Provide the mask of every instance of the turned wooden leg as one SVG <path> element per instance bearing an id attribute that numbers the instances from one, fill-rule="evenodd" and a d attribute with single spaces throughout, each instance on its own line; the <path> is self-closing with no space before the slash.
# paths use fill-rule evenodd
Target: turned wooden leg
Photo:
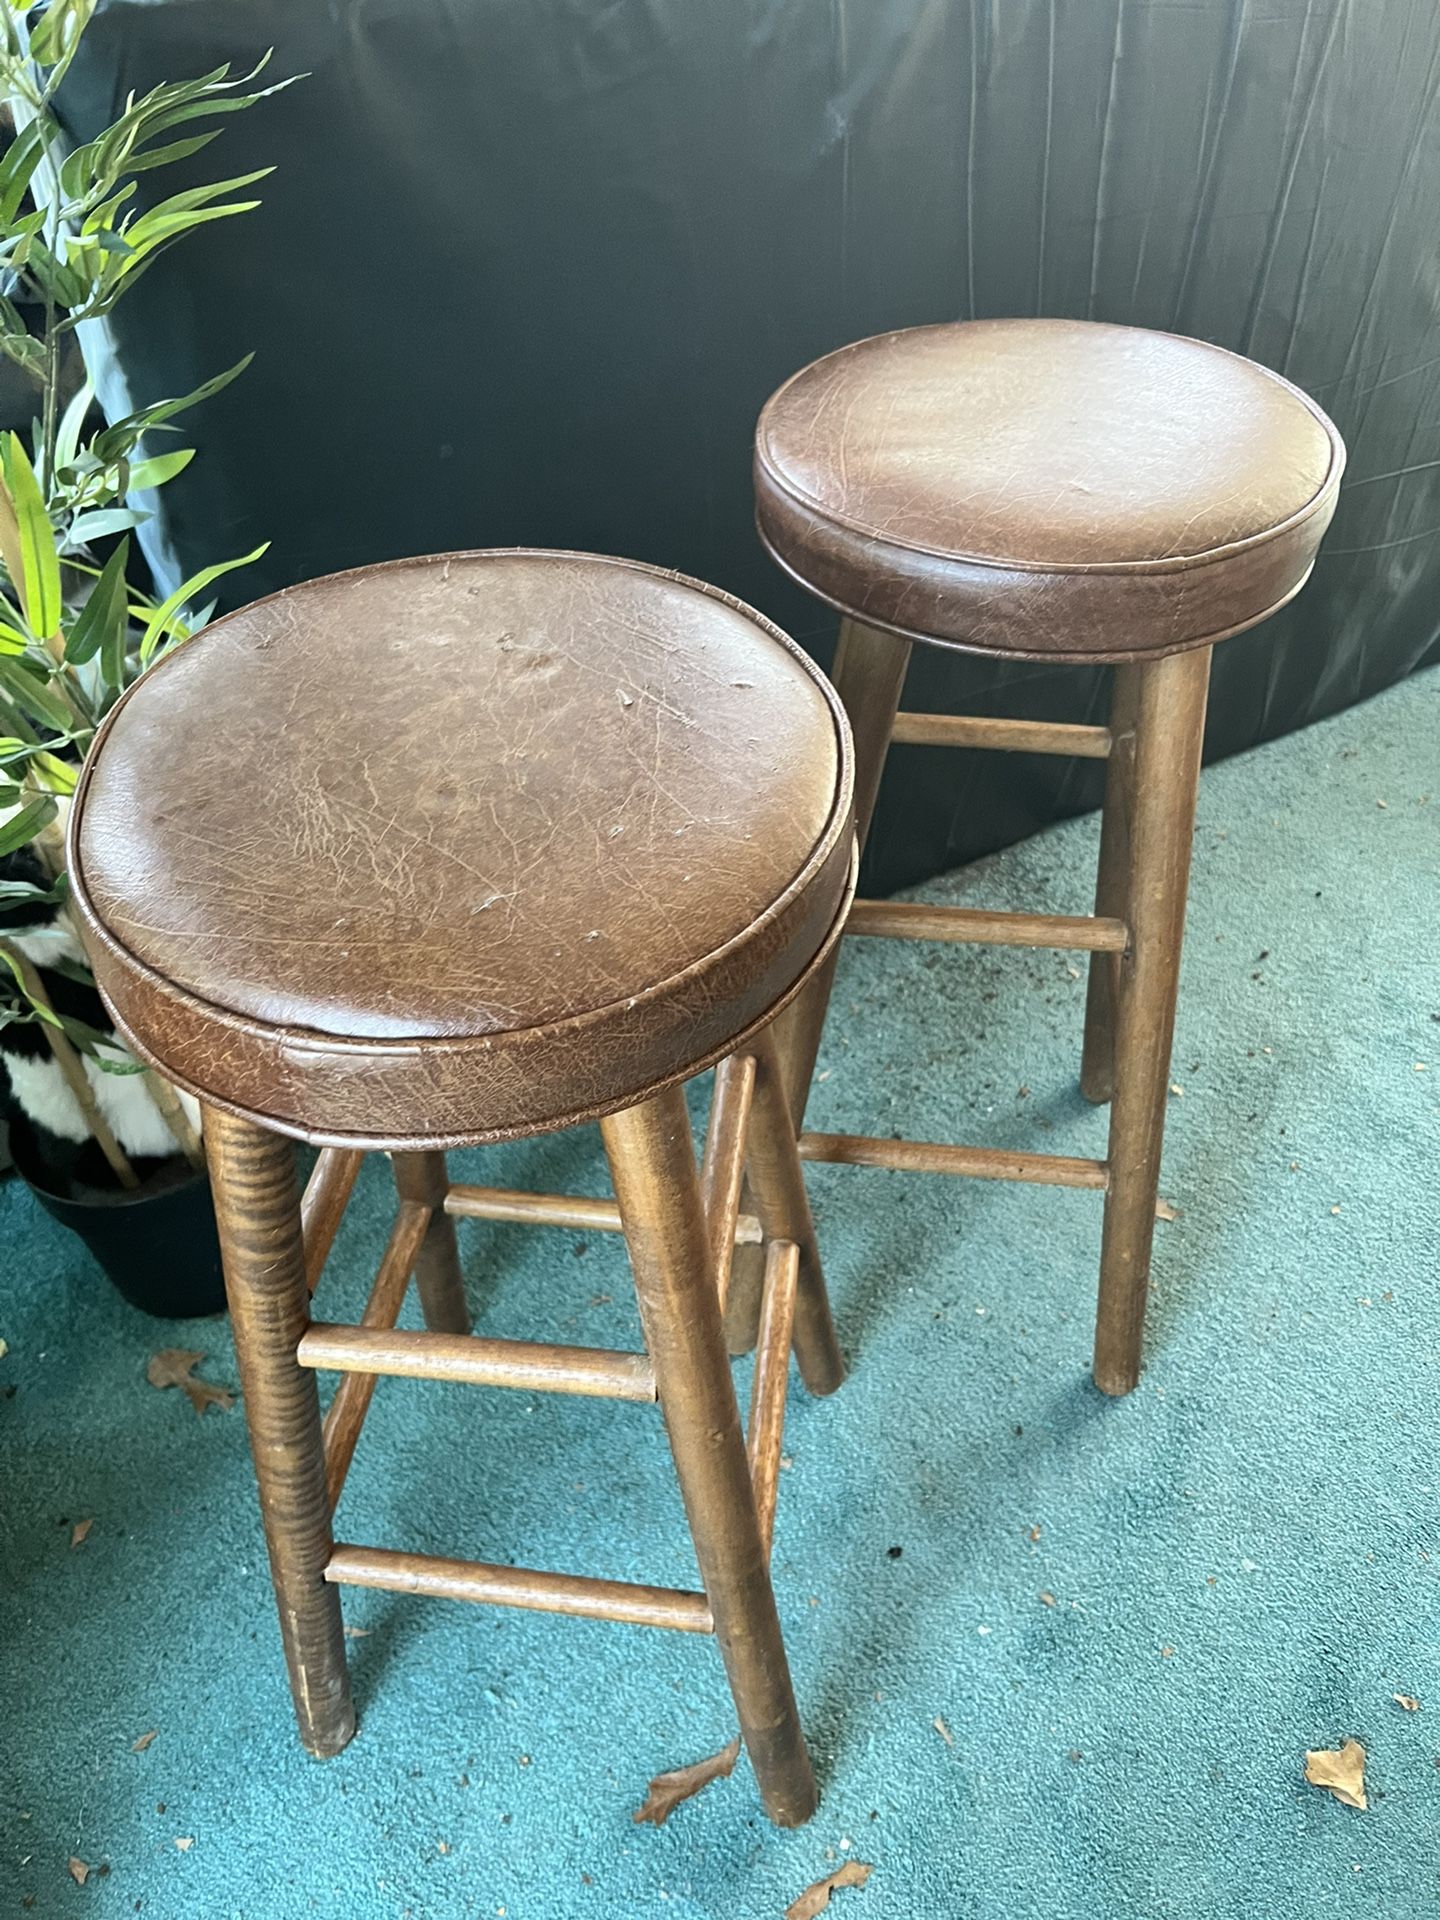
<path id="1" fill-rule="evenodd" d="M 426 1327 L 432 1332 L 469 1333 L 471 1324 L 464 1292 L 454 1222 L 443 1210 L 449 1184 L 444 1154 L 438 1151 L 397 1152 L 393 1156 L 394 1175 L 399 1199 L 415 1201 L 432 1209 L 430 1220 L 415 1266 L 415 1277 Z"/>
<path id="2" fill-rule="evenodd" d="M 602 1132 L 628 1243 L 642 1321 L 701 1574 L 744 1737 L 767 1812 L 778 1825 L 795 1826 L 809 1818 L 817 1803 L 817 1791 L 796 1707 L 752 1487 L 712 1272 L 684 1092 L 672 1089 L 602 1122 Z"/>
<path id="3" fill-rule="evenodd" d="M 1094 1364 L 1094 1380 L 1104 1393 L 1126 1394 L 1138 1383 L 1162 1145 L 1210 660 L 1209 649 L 1197 649 L 1140 667 L 1125 898 L 1130 941 L 1117 972 L 1114 1017 L 1114 1073 Z"/>
<path id="4" fill-rule="evenodd" d="M 816 1395 L 834 1392 L 844 1381 L 845 1365 L 833 1322 L 773 1029 L 767 1029 L 751 1044 L 758 1070 L 749 1130 L 747 1162 L 752 1193 L 767 1242 L 789 1241 L 800 1250 L 793 1337 L 796 1356 L 805 1385 Z"/>
<path id="5" fill-rule="evenodd" d="M 911 652 L 911 641 L 845 619 L 841 625 L 832 678 L 851 722 L 854 739 L 854 798 L 857 841 L 862 853 L 872 819 Z M 803 991 L 775 1021 L 774 1032 L 796 1133 L 801 1128 L 839 957 L 839 943 Z M 727 1339 L 731 1353 L 749 1352 L 755 1345 L 763 1293 L 765 1260 L 761 1247 L 736 1247 L 726 1317 Z M 754 1210 L 753 1195 L 741 1201 L 747 1211 Z"/>
<path id="6" fill-rule="evenodd" d="M 1141 669 L 1122 665 L 1116 669 L 1110 715 L 1111 748 L 1107 764 L 1095 901 L 1095 916 L 1124 919 L 1128 865 L 1127 857 L 1135 749 L 1135 727 Z M 1090 956 L 1080 1088 L 1085 1098 L 1099 1105 L 1110 1100 L 1114 1081 L 1114 1005 L 1120 955 L 1096 951 Z"/>
<path id="7" fill-rule="evenodd" d="M 284 1646 L 301 1738 L 309 1752 L 325 1758 L 344 1748 L 356 1729 L 346 1666 L 339 1594 L 323 1577 L 333 1547 L 315 1374 L 297 1364 L 296 1349 L 308 1322 L 308 1295 L 293 1150 L 288 1141 L 213 1107 L 205 1114 L 205 1136 L 236 1352 Z"/>

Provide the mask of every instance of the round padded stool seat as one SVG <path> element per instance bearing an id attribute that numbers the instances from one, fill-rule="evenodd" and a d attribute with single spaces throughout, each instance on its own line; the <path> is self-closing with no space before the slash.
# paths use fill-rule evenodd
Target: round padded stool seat
<path id="1" fill-rule="evenodd" d="M 548 1129 L 620 1109 L 718 1059 L 796 989 L 838 935 L 853 884 L 850 739 L 835 695 L 801 650 L 758 614 L 711 588 L 640 564 L 556 552 L 496 551 L 396 562 L 303 584 L 226 617 L 134 684 L 106 720 L 87 763 L 70 817 L 70 869 L 100 988 L 120 1030 L 146 1060 L 201 1098 L 318 1144 L 453 1146 Z"/>
<path id="2" fill-rule="evenodd" d="M 755 475 L 759 531 L 776 560 L 808 590 L 864 624 L 963 649 L 1058 661 L 1126 661 L 1207 645 L 1259 622 L 1300 590 L 1335 507 L 1344 448 L 1327 416 L 1291 383 L 1240 356 L 1181 336 L 1098 323 L 1024 318 L 932 326 L 878 336 L 828 355 L 795 375 L 768 402 L 758 426 Z"/>

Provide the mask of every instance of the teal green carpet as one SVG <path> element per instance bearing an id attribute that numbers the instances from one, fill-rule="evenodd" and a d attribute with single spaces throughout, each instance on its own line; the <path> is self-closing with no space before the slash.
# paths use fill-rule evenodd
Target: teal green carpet
<path id="1" fill-rule="evenodd" d="M 1147 1374 L 1131 1399 L 1107 1403 L 1086 1379 L 1100 1204 L 1089 1194 L 817 1168 L 812 1187 L 853 1379 L 826 1403 L 793 1393 L 775 1578 L 825 1799 L 808 1829 L 770 1830 L 745 1765 L 655 1830 L 630 1821 L 652 1774 L 713 1752 L 732 1732 L 717 1652 L 702 1639 L 364 1593 L 346 1599 L 361 1734 L 338 1760 L 309 1762 L 294 1741 L 242 1421 L 145 1384 L 146 1357 L 164 1345 L 203 1348 L 206 1377 L 236 1383 L 225 1324 L 150 1323 L 128 1309 L 13 1183 L 0 1190 L 3 1592 L 0 1596 L 0 1914 L 555 1920 L 614 1914 L 776 1920 L 803 1887 L 851 1857 L 874 1865 L 868 1886 L 835 1894 L 837 1920 L 1309 1919 L 1343 1913 L 1403 1920 L 1440 1913 L 1440 966 L 1440 679 L 1434 673 L 1204 777 L 1164 1188 L 1180 1217 L 1160 1227 Z M 681 1584 L 693 1580 L 657 1418 L 651 1410 L 382 1382 L 339 1518 L 349 1539 Z M 1075 1091 L 1084 979 L 1069 957 L 851 942 L 812 1112 L 818 1126 L 1099 1153 L 1105 1122 Z M 599 1236 L 462 1228 L 472 1299 L 488 1329 L 615 1345 L 636 1335 L 619 1247 Z M 943 900 L 1085 911 L 1096 831 L 1091 819 L 1060 828 L 929 890 Z M 599 1191 L 598 1145 L 591 1132 L 465 1159 L 497 1183 Z M 372 1164 L 337 1247 L 325 1311 L 353 1310 L 384 1230 L 386 1168 Z M 1302 1779 L 1305 1752 L 1351 1738 L 1368 1750 L 1369 1811 L 1349 1810 Z"/>

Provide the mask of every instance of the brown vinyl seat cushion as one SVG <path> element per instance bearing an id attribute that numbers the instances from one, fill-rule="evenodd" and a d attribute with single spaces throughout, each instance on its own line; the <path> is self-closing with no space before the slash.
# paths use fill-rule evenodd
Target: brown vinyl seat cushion
<path id="1" fill-rule="evenodd" d="M 84 772 L 70 822 L 71 876 L 102 992 L 119 1028 L 142 1056 L 196 1095 L 308 1140 L 356 1145 L 462 1144 L 540 1130 L 615 1110 L 714 1061 L 788 997 L 837 936 L 853 885 L 850 741 L 829 685 L 796 646 L 760 616 L 714 589 L 641 564 L 570 554 L 500 550 L 397 562 L 303 584 L 226 617 L 138 681 L 106 720 Z"/>
<path id="2" fill-rule="evenodd" d="M 798 373 L 767 402 L 758 426 L 755 461 L 758 529 L 778 563 L 814 594 L 865 624 L 964 649 L 1059 661 L 1121 660 L 1172 653 L 1227 637 L 1267 617 L 1303 586 L 1335 504 L 1345 452 L 1337 431 L 1318 407 L 1285 379 L 1233 353 L 1175 335 L 1091 322 L 1025 318 L 932 326 L 878 336 L 828 355 Z"/>

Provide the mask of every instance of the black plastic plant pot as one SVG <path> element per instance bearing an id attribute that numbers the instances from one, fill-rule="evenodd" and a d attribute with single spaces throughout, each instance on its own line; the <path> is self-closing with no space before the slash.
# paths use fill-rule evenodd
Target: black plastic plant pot
<path id="1" fill-rule="evenodd" d="M 138 1189 L 113 1191 L 76 1184 L 62 1186 L 44 1160 L 25 1117 L 17 1114 L 11 1119 L 9 1144 L 13 1162 L 40 1204 L 56 1220 L 74 1231 L 123 1297 L 135 1307 L 156 1317 L 174 1319 L 223 1313 L 226 1305 L 218 1235 L 209 1181 L 181 1159 L 152 1162 Z"/>

